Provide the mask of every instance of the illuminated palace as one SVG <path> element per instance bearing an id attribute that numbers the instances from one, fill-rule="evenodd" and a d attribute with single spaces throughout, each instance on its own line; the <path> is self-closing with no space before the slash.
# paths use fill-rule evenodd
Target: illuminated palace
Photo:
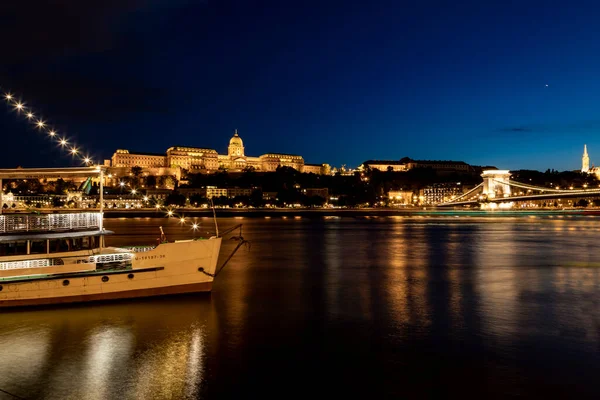
<path id="1" fill-rule="evenodd" d="M 245 155 L 245 149 L 242 139 L 236 130 L 229 142 L 227 155 L 218 154 L 215 149 L 176 146 L 168 148 L 165 154 L 141 153 L 135 153 L 120 149 L 114 153 L 111 160 L 107 160 L 104 164 L 110 164 L 113 174 L 120 175 L 129 174 L 131 167 L 140 167 L 154 175 L 174 175 L 179 177 L 182 169 L 192 173 L 211 173 L 219 170 L 238 171 L 246 170 L 250 167 L 257 171 L 269 172 L 274 171 L 281 166 L 291 167 L 301 172 L 320 174 L 327 173 L 327 164 L 318 165 L 305 163 L 303 157 L 298 155 L 275 153 L 264 154 L 258 157 L 253 157 Z"/>

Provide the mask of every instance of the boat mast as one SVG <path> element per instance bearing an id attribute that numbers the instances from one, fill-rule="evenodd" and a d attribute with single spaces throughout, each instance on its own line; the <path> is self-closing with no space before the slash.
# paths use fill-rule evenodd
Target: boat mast
<path id="1" fill-rule="evenodd" d="M 103 196 L 103 189 L 104 171 L 101 166 L 99 166 L 100 172 L 99 178 L 100 176 L 99 188 L 100 192 L 99 196 L 100 206 L 100 218 L 99 227 L 101 233 L 104 230 L 103 225 L 103 211 L 104 207 Z M 102 235 L 100 235 L 99 246 L 101 250 L 103 246 L 103 241 L 104 239 Z"/>
<path id="2" fill-rule="evenodd" d="M 214 203 L 211 196 L 211 206 L 213 213 L 213 217 L 215 226 L 216 234 L 216 235 L 214 236 L 219 237 L 219 233 L 217 221 L 216 212 L 214 205 Z"/>

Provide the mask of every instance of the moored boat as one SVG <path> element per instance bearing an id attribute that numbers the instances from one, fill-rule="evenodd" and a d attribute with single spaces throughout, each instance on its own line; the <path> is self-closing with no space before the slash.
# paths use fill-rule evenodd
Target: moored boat
<path id="1" fill-rule="evenodd" d="M 50 214 L 0 214 L 0 307 L 28 306 L 140 297 L 196 292 L 207 292 L 211 290 L 223 237 L 218 234 L 208 238 L 193 238 L 171 242 L 164 240 L 154 246 L 137 246 L 117 247 L 105 246 L 104 236 L 114 233 L 103 228 L 103 215 L 102 184 L 104 171 L 102 167 L 85 168 L 0 170 L 0 189 L 4 179 L 22 179 L 28 177 L 96 174 L 100 180 L 100 210 L 91 212 L 62 212 Z M 0 190 L 0 205 L 3 204 Z"/>

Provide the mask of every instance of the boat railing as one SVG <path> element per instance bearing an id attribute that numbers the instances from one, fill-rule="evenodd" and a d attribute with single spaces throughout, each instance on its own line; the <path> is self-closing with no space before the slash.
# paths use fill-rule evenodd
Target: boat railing
<path id="1" fill-rule="evenodd" d="M 63 258 L 46 258 L 42 259 L 0 262 L 0 271 L 19 269 L 23 269 L 58 266 L 66 264 Z M 133 260 L 134 255 L 130 253 L 108 253 L 106 254 L 101 254 L 78 258 L 75 262 L 77 264 L 103 264 L 119 262 L 127 262 Z"/>
<path id="2" fill-rule="evenodd" d="M 136 253 L 147 252 L 156 249 L 156 245 L 150 245 L 146 246 L 124 246 L 119 248 L 129 252 Z"/>
<path id="3" fill-rule="evenodd" d="M 112 254 L 103 254 L 91 256 L 77 260 L 77 264 L 83 263 L 87 263 L 100 264 L 117 262 L 130 261 L 134 259 L 133 254 L 129 253 L 114 253 Z"/>
<path id="4" fill-rule="evenodd" d="M 0 271 L 7 270 L 20 269 L 31 268 L 48 267 L 56 265 L 61 265 L 52 259 L 38 259 L 36 260 L 24 260 L 16 261 L 0 262 Z"/>
<path id="5" fill-rule="evenodd" d="M 0 234 L 9 233 L 51 231 L 60 231 L 90 229 L 99 228 L 101 223 L 101 214 L 97 212 L 85 212 L 83 213 L 48 214 L 32 215 L 0 215 Z"/>

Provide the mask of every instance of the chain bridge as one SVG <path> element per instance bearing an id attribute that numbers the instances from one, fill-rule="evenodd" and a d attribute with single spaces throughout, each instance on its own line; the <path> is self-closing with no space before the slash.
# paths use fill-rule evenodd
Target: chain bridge
<path id="1" fill-rule="evenodd" d="M 586 188 L 588 187 L 568 189 L 541 187 L 518 182 L 510 179 L 510 171 L 506 170 L 485 170 L 482 174 L 483 182 L 472 189 L 446 202 L 440 203 L 435 206 L 440 207 L 479 206 L 493 208 L 497 206 L 512 207 L 512 203 L 522 201 L 533 201 L 600 197 L 600 188 Z"/>

